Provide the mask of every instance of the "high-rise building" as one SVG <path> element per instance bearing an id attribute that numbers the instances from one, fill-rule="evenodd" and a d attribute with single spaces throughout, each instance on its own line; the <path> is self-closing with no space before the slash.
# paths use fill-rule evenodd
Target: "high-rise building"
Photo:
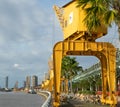
<path id="1" fill-rule="evenodd" d="M 23 86 L 25 89 L 26 85 L 26 81 L 23 81 Z"/>
<path id="2" fill-rule="evenodd" d="M 38 86 L 38 77 L 34 75 L 32 77 L 32 87 L 34 87 Z"/>
<path id="3" fill-rule="evenodd" d="M 8 88 L 8 76 L 6 76 L 5 79 L 5 88 Z"/>
<path id="4" fill-rule="evenodd" d="M 17 80 L 14 86 L 14 89 L 18 89 L 18 82 Z"/>
<path id="5" fill-rule="evenodd" d="M 31 86 L 31 76 L 27 76 L 26 79 L 26 87 L 28 90 Z"/>

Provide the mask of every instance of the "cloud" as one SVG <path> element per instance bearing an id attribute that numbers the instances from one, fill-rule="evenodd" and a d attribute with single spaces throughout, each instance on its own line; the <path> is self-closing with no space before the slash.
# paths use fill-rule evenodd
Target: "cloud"
<path id="1" fill-rule="evenodd" d="M 25 68 L 19 64 L 15 63 L 13 66 L 15 69 L 23 71 Z"/>
<path id="2" fill-rule="evenodd" d="M 20 67 L 19 66 L 19 64 L 14 64 L 13 66 L 16 68 Z"/>
<path id="3" fill-rule="evenodd" d="M 50 34 L 51 28 L 51 19 L 52 15 L 43 8 L 39 7 L 39 5 L 37 5 L 38 0 L 31 1 L 27 0 L 23 1 L 17 1 L 17 3 L 16 4 L 15 0 L 6 0 L 6 3 L 5 1 L 1 1 L 1 5 L 2 5 L 0 9 L 1 10 L 0 21 L 1 25 L 0 27 L 1 31 L 1 35 L 8 35 L 10 36 L 5 36 L 4 39 L 12 40 L 15 41 L 20 42 L 18 41 L 31 40 L 40 40 L 42 36 L 43 36 L 47 34 L 48 37 L 48 31 Z M 12 25 L 11 26 L 11 27 L 8 26 Z M 43 31 L 46 30 L 46 32 Z M 7 5 L 6 7 L 4 6 Z M 11 38 L 12 36 L 12 39 Z"/>
<path id="4" fill-rule="evenodd" d="M 47 7 L 47 6 L 43 8 L 42 4 L 45 2 L 41 2 L 38 0 L 22 0 L 18 1 L 14 0 L 1 0 L 0 3 L 0 73 L 4 75 L 4 76 L 8 75 L 12 77 L 12 81 L 16 80 L 18 78 L 14 75 L 18 75 L 19 72 L 19 77 L 25 78 L 24 76 L 31 74 L 39 74 L 39 72 L 47 72 L 48 68 L 48 64 L 47 66 L 49 56 L 52 52 L 53 44 L 54 44 L 52 40 L 53 35 L 52 31 L 53 24 L 52 19 L 53 21 L 53 12 L 52 5 Z M 51 11 L 45 10 L 49 8 L 49 9 Z M 22 72 L 22 71 L 26 71 L 27 72 Z"/>
<path id="5" fill-rule="evenodd" d="M 44 78 L 44 72 L 48 72 L 48 61 L 52 53 L 54 44 L 59 41 L 63 40 L 63 33 L 60 27 L 59 22 L 56 17 L 53 8 L 52 8 L 54 4 L 59 5 L 63 5 L 68 2 L 70 1 L 68 0 L 63 0 L 59 1 L 59 0 L 54 1 L 48 0 L 0 0 L 0 72 L 2 76 L 8 76 L 10 77 L 10 81 L 12 81 L 10 85 L 12 86 L 14 81 L 18 80 L 19 81 L 23 81 L 27 75 L 31 75 L 35 74 L 40 76 L 41 79 Z M 0 81 L 0 85 L 2 84 Z"/>

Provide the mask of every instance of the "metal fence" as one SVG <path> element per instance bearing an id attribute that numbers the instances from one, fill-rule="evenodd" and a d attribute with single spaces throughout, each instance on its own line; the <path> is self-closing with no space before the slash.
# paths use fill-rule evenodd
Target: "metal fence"
<path id="1" fill-rule="evenodd" d="M 41 107 L 50 107 L 51 106 L 51 102 L 52 98 L 51 93 L 48 91 L 39 91 L 39 95 L 40 94 L 46 97 L 46 100 Z"/>

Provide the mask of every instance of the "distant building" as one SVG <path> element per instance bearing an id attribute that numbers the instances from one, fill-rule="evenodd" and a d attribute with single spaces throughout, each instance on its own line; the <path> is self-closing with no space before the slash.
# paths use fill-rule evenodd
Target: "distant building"
<path id="1" fill-rule="evenodd" d="M 14 86 L 14 89 L 18 89 L 18 82 L 17 80 Z"/>
<path id="2" fill-rule="evenodd" d="M 8 88 L 8 76 L 6 76 L 5 79 L 5 88 Z"/>
<path id="3" fill-rule="evenodd" d="M 34 75 L 33 77 L 32 75 L 32 87 L 34 87 L 38 86 L 38 77 Z"/>
<path id="4" fill-rule="evenodd" d="M 25 89 L 26 85 L 26 81 L 23 81 L 23 86 Z"/>
<path id="5" fill-rule="evenodd" d="M 28 90 L 31 86 L 31 76 L 27 76 L 26 79 L 26 87 Z"/>

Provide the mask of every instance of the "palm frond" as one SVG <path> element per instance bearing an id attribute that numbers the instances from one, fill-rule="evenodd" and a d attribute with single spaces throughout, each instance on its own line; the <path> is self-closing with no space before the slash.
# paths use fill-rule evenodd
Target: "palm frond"
<path id="1" fill-rule="evenodd" d="M 86 7 L 86 5 L 91 1 L 87 0 L 77 0 L 77 7 L 82 7 L 82 8 Z"/>
<path id="2" fill-rule="evenodd" d="M 117 15 L 117 11 L 115 10 L 110 10 L 106 12 L 104 18 L 105 24 L 109 25 L 110 27 L 112 23 L 114 21 L 115 21 Z"/>

